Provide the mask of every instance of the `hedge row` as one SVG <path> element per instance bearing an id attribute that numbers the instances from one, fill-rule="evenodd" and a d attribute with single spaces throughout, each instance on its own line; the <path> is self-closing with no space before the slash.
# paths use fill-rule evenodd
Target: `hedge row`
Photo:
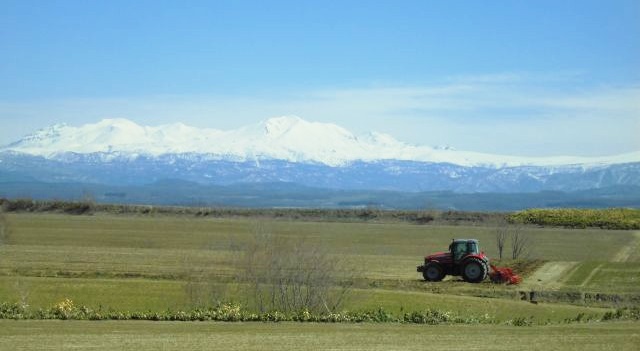
<path id="1" fill-rule="evenodd" d="M 626 230 L 633 229 L 635 230 L 640 229 L 640 209 L 613 208 L 615 209 L 532 209 L 518 212 L 509 216 L 510 222 L 548 226 L 559 226 L 571 228 L 581 228 L 594 227 L 606 229 L 619 229 Z"/>
<path id="2" fill-rule="evenodd" d="M 417 311 L 395 315 L 380 308 L 374 311 L 329 313 L 312 313 L 306 310 L 294 313 L 272 312 L 257 313 L 245 310 L 236 304 L 222 304 L 216 307 L 183 311 L 148 312 L 110 311 L 94 310 L 85 306 L 76 306 L 71 300 L 67 299 L 47 309 L 31 309 L 27 306 L 17 303 L 0 303 L 0 319 L 81 320 L 136 320 L 159 321 L 214 321 L 237 322 L 285 322 L 348 323 L 398 323 L 435 325 L 444 324 L 492 324 L 497 323 L 495 319 L 487 315 L 479 317 L 462 317 L 450 312 L 445 312 L 431 309 L 423 311 Z M 619 320 L 640 320 L 640 307 L 620 309 L 613 312 L 608 312 L 600 319 L 580 314 L 574 318 L 566 319 L 565 323 L 592 321 Z M 503 322 L 508 325 L 521 326 L 528 326 L 533 325 L 533 319 L 520 317 Z"/>
<path id="3" fill-rule="evenodd" d="M 373 311 L 359 312 L 312 313 L 307 310 L 294 313 L 285 313 L 277 311 L 257 313 L 246 310 L 235 304 L 224 304 L 214 307 L 186 311 L 142 312 L 118 311 L 102 311 L 94 310 L 85 306 L 76 306 L 71 300 L 67 299 L 47 309 L 31 309 L 27 306 L 16 303 L 0 303 L 0 319 L 49 319 L 72 320 L 138 320 L 161 321 L 207 321 L 250 322 L 254 321 L 267 322 L 279 322 L 284 321 L 330 323 L 357 323 L 368 322 L 377 323 L 390 322 L 424 324 L 444 324 L 463 323 L 467 324 L 478 323 L 488 323 L 492 320 L 487 316 L 480 318 L 462 318 L 450 312 L 445 312 L 434 310 L 407 313 L 397 316 L 382 309 Z"/>
<path id="4" fill-rule="evenodd" d="M 315 208 L 307 209 L 255 208 L 201 207 L 160 206 L 142 205 L 116 204 L 101 204 L 90 201 L 71 201 L 49 200 L 41 201 L 29 199 L 0 199 L 0 208 L 6 212 L 47 212 L 83 215 L 98 213 L 144 215 L 170 215 L 204 217 L 256 217 L 277 218 L 301 220 L 313 220 L 359 222 L 363 221 L 406 222 L 417 224 L 426 224 L 436 221 L 455 224 L 460 223 L 473 223 L 494 222 L 504 218 L 504 214 L 499 213 L 427 210 L 383 210 L 375 208 L 340 209 L 319 209 Z"/>

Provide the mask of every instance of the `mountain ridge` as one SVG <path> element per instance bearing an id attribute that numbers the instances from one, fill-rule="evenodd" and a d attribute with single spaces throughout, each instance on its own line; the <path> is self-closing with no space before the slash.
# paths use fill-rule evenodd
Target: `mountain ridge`
<path id="1" fill-rule="evenodd" d="M 142 126 L 125 119 L 109 119 L 79 127 L 58 124 L 38 131 L 0 149 L 0 183 L 7 187 L 10 181 L 30 180 L 35 192 L 46 184 L 100 184 L 107 187 L 145 187 L 164 178 L 196 183 L 203 187 L 243 186 L 238 184 L 282 184 L 296 192 L 297 186 L 321 188 L 336 192 L 347 191 L 365 192 L 390 191 L 411 194 L 422 192 L 485 193 L 533 193 L 547 191 L 573 192 L 622 186 L 640 187 L 640 152 L 601 158 L 558 157 L 554 158 L 520 158 L 406 144 L 387 134 L 374 132 L 359 137 L 338 125 L 306 121 L 298 117 L 286 116 L 231 130 L 200 129 L 177 123 L 152 127 Z M 171 185 L 154 185 L 155 192 L 174 193 Z M 195 196 L 193 187 L 183 187 L 185 199 Z M 31 191 L 27 185 L 21 187 L 26 194 Z M 322 203 L 317 199 L 306 198 L 312 203 Z M 320 192 L 311 191 L 314 197 Z"/>
<path id="2" fill-rule="evenodd" d="M 1 148 L 0 152 L 11 151 L 54 159 L 63 159 L 70 154 L 109 154 L 113 157 L 122 156 L 131 158 L 141 155 L 156 157 L 173 154 L 196 154 L 207 155 L 212 159 L 243 161 L 281 160 L 296 163 L 318 163 L 333 167 L 345 167 L 354 162 L 371 162 L 391 160 L 431 163 L 446 163 L 469 167 L 487 167 L 498 168 L 528 166 L 552 166 L 581 165 L 588 167 L 640 162 L 640 151 L 604 157 L 582 157 L 564 156 L 542 157 L 524 157 L 497 155 L 428 146 L 412 145 L 399 141 L 390 135 L 378 132 L 357 136 L 341 126 L 328 123 L 310 122 L 296 116 L 283 116 L 268 119 L 262 122 L 227 131 L 209 128 L 198 128 L 179 123 L 156 126 L 142 126 L 124 118 L 104 119 L 96 123 L 75 127 L 64 124 L 57 124 L 37 131 Z"/>
<path id="3" fill-rule="evenodd" d="M 389 190 L 412 192 L 421 191 L 452 191 L 461 193 L 486 192 L 502 192 L 568 191 L 600 188 L 619 185 L 640 185 L 640 162 L 596 167 L 571 166 L 553 167 L 524 166 L 495 169 L 488 167 L 468 167 L 444 163 L 429 163 L 393 160 L 370 162 L 355 161 L 347 167 L 334 167 L 318 163 L 300 163 L 278 160 L 222 160 L 199 154 L 169 154 L 156 157 L 106 154 L 65 154 L 63 158 L 50 159 L 13 152 L 0 152 L 0 172 L 11 172 L 47 182 L 85 182 L 116 185 L 133 185 L 148 184 L 160 179 L 180 179 L 206 185 L 225 185 L 241 183 L 258 183 L 283 182 L 334 189 Z"/>

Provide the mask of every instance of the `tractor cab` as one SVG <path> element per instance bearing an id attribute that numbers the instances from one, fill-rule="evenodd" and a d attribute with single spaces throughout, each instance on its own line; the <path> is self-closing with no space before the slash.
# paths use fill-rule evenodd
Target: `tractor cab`
<path id="1" fill-rule="evenodd" d="M 478 241 L 474 239 L 456 239 L 452 241 L 449 247 L 450 252 L 454 262 L 458 263 L 464 258 L 469 255 L 475 254 L 479 254 L 479 248 Z"/>

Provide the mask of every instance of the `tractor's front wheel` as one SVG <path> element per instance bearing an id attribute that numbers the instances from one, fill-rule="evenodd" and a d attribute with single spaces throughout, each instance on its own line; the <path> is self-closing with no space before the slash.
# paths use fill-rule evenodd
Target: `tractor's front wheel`
<path id="1" fill-rule="evenodd" d="M 476 258 L 469 258 L 462 268 L 462 275 L 464 280 L 471 283 L 478 283 L 484 280 L 488 274 L 488 270 L 485 264 L 480 260 Z"/>
<path id="2" fill-rule="evenodd" d="M 427 281 L 435 282 L 440 281 L 445 277 L 445 273 L 443 267 L 439 264 L 435 262 L 430 262 L 424 267 L 423 274 L 424 279 Z"/>

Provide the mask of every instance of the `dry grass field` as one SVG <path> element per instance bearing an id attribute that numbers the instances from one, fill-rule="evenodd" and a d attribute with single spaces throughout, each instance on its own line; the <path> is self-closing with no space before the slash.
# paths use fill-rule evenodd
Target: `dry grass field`
<path id="1" fill-rule="evenodd" d="M 433 309 L 473 317 L 487 317 L 498 324 L 425 326 L 391 324 L 377 325 L 350 325 L 237 323 L 37 321 L 1 321 L 0 349 L 56 349 L 92 345 L 98 350 L 116 347 L 144 349 L 173 348 L 205 349 L 213 345 L 219 349 L 423 349 L 425 345 L 446 349 L 457 349 L 460 334 L 464 343 L 484 350 L 490 341 L 493 349 L 536 349 L 547 344 L 546 349 L 632 349 L 639 337 L 640 324 L 632 322 L 563 323 L 580 315 L 595 321 L 618 305 L 610 302 L 551 300 L 535 304 L 520 300 L 521 293 L 531 290 L 554 293 L 598 293 L 625 296 L 640 296 L 640 258 L 637 254 L 638 234 L 631 231 L 522 227 L 532 244 L 528 259 L 538 260 L 537 271 L 527 272 L 522 285 L 468 284 L 456 278 L 437 283 L 425 283 L 415 269 L 425 254 L 445 250 L 452 238 L 477 238 L 490 257 L 496 257 L 495 228 L 490 225 L 420 225 L 404 223 L 362 223 L 298 221 L 267 218 L 205 218 L 165 215 L 122 215 L 104 214 L 85 215 L 5 213 L 8 230 L 0 248 L 0 302 L 22 302 L 33 308 L 46 308 L 65 299 L 95 309 L 137 311 L 173 311 L 193 308 L 195 303 L 188 287 L 195 277 L 206 290 L 207 302 L 233 301 L 252 306 L 246 286 L 236 280 L 240 259 L 257 232 L 267 232 L 276 237 L 297 240 L 307 245 L 325 247 L 335 260 L 340 260 L 343 277 L 354 281 L 353 288 L 340 309 L 354 311 L 384 309 L 393 313 Z M 529 320 L 534 326 L 518 328 L 504 323 L 517 318 Z"/>

